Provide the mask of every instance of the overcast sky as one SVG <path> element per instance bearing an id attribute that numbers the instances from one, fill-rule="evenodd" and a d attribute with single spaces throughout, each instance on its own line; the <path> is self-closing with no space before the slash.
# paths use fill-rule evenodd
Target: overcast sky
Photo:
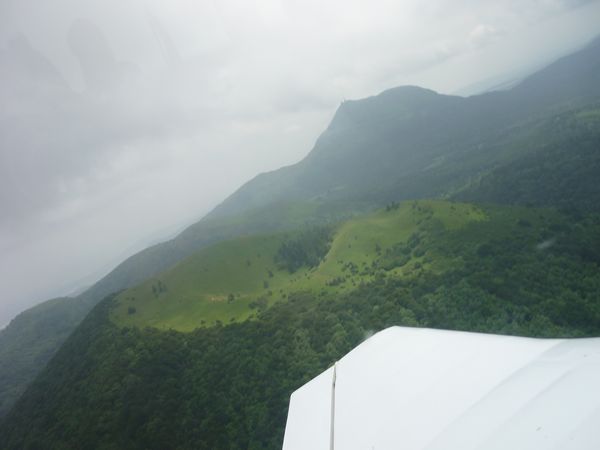
<path id="1" fill-rule="evenodd" d="M 194 222 L 255 174 L 299 161 L 308 152 L 342 100 L 364 97 L 401 84 L 421 85 L 444 93 L 453 93 L 482 81 L 490 86 L 524 74 L 582 45 L 598 33 L 600 2 L 576 0 L 331 0 L 0 0 L 0 313 L 0 327 L 26 307 L 96 280 L 128 255 Z"/>

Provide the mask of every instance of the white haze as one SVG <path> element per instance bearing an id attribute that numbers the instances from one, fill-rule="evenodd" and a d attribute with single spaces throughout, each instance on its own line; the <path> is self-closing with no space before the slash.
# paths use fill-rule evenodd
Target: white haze
<path id="1" fill-rule="evenodd" d="M 56 0 L 0 0 L 0 325 L 33 304 L 94 282 L 123 258 L 193 222 L 254 175 L 301 160 L 343 99 L 367 96 L 401 84 L 416 84 L 449 94 L 481 80 L 508 81 L 584 44 L 596 34 L 600 16 L 599 2 L 568 0 L 449 1 L 265 0 L 256 1 Z"/>

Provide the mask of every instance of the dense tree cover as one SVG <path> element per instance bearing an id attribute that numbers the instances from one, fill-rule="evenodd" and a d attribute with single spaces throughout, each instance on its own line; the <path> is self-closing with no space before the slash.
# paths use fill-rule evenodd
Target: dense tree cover
<path id="1" fill-rule="evenodd" d="M 598 180 L 600 173 L 600 105 L 595 107 L 563 113 L 544 122 L 527 143 L 524 144 L 519 156 L 507 164 L 499 165 L 463 191 L 456 194 L 455 198 L 462 201 L 543 206 L 554 206 L 585 211 L 600 211 L 600 184 Z"/>
<path id="2" fill-rule="evenodd" d="M 296 228 L 302 225 L 328 221 L 333 216 L 338 219 L 344 215 L 335 210 L 316 210 L 317 204 L 308 203 L 304 204 L 289 203 L 255 210 L 234 218 L 204 220 L 192 226 L 176 238 L 149 248 L 127 259 L 90 289 L 74 298 L 52 299 L 28 310 L 15 319 L 6 329 L 0 332 L 0 417 L 7 413 L 17 399 L 96 303 L 109 294 L 140 282 L 200 249 L 235 236 Z M 157 290 L 166 288 L 157 286 Z"/>
<path id="3" fill-rule="evenodd" d="M 517 218 L 498 209 L 487 209 L 491 219 L 485 223 L 477 223 L 449 234 L 433 227 L 419 246 L 425 254 L 424 259 L 432 261 L 444 256 L 452 262 L 452 268 L 437 275 L 425 271 L 414 280 L 390 279 L 383 285 L 384 297 L 397 299 L 400 305 L 410 310 L 422 326 L 542 337 L 561 336 L 596 336 L 600 331 L 600 217 L 591 216 L 576 222 L 571 218 L 554 215 L 553 211 L 527 210 L 529 219 Z"/>
<path id="4" fill-rule="evenodd" d="M 2 426 L 1 448 L 40 449 L 52 448 L 161 449 L 178 448 L 203 449 L 251 448 L 255 449 L 280 448 L 289 393 L 325 367 L 330 360 L 350 349 L 350 342 L 341 342 L 333 336 L 340 326 L 333 315 L 316 316 L 308 306 L 313 300 L 299 295 L 286 304 L 263 313 L 260 320 L 197 330 L 193 333 L 161 332 L 151 329 L 118 329 L 107 318 L 110 300 L 103 302 L 69 340 L 39 379 L 23 397 L 19 405 Z M 355 330 L 354 343 L 359 337 L 360 331 Z"/>
<path id="5" fill-rule="evenodd" d="M 473 222 L 466 227 L 449 231 L 432 220 L 424 220 L 418 232 L 403 245 L 379 249 L 379 259 L 369 270 L 373 281 L 358 285 L 354 291 L 336 297 L 298 292 L 261 311 L 256 320 L 198 329 L 190 333 L 116 327 L 108 318 L 114 299 L 108 298 L 90 314 L 0 426 L 0 447 L 7 449 L 53 448 L 58 449 L 280 449 L 290 393 L 334 362 L 365 338 L 369 333 L 394 325 L 418 326 L 536 336 L 587 336 L 600 334 L 600 220 L 599 216 L 570 217 L 551 210 L 486 208 L 487 220 Z M 393 276 L 395 256 L 409 253 L 420 261 L 406 277 Z M 356 270 L 348 269 L 348 278 L 358 275 Z"/>
<path id="6" fill-rule="evenodd" d="M 281 267 L 287 269 L 291 274 L 303 266 L 312 267 L 316 267 L 326 255 L 329 250 L 333 236 L 334 226 L 323 225 L 319 226 L 314 226 L 298 232 L 284 240 L 278 250 L 274 261 Z"/>

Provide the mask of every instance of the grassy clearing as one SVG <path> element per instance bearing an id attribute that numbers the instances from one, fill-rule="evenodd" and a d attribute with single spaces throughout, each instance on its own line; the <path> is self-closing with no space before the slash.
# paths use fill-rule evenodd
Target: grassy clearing
<path id="1" fill-rule="evenodd" d="M 279 300 L 285 300 L 291 292 L 310 291 L 317 295 L 338 294 L 350 291 L 378 276 L 409 277 L 422 270 L 443 270 L 443 261 L 437 261 L 435 265 L 423 255 L 414 254 L 400 267 L 384 270 L 378 267 L 378 262 L 389 249 L 406 242 L 416 233 L 424 234 L 429 229 L 439 228 L 455 230 L 486 218 L 485 212 L 471 205 L 439 201 L 415 201 L 403 203 L 370 215 L 348 220 L 337 227 L 328 253 L 316 268 L 303 267 L 291 274 L 274 262 L 277 250 L 292 233 L 250 236 L 223 242 L 202 250 L 164 273 L 120 294 L 117 299 L 117 306 L 112 313 L 112 320 L 120 325 L 189 331 L 199 327 L 245 320 L 254 317 L 259 309 L 264 308 Z"/>
<path id="2" fill-rule="evenodd" d="M 600 121 L 600 109 L 589 109 L 580 112 L 576 114 L 577 118 L 589 121 L 595 122 Z"/>

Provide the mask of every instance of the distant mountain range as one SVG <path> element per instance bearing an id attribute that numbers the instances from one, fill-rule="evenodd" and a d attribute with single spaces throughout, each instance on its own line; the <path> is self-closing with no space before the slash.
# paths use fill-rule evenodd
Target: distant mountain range
<path id="1" fill-rule="evenodd" d="M 77 417 L 72 406 L 82 407 L 87 390 L 74 397 L 66 396 L 67 383 L 82 383 L 103 401 L 107 399 L 99 374 L 111 377 L 109 367 L 100 367 L 94 357 L 105 357 L 112 365 L 133 364 L 128 355 L 121 363 L 115 359 L 108 335 L 125 351 L 133 341 L 153 352 L 152 338 L 160 346 L 167 345 L 158 331 L 132 331 L 144 326 L 189 331 L 203 326 L 199 334 L 217 342 L 232 329 L 246 333 L 248 327 L 276 327 L 267 314 L 287 314 L 279 303 L 298 295 L 298 285 L 312 297 L 335 298 L 333 305 L 365 286 L 378 282 L 377 268 L 413 267 L 416 287 L 425 291 L 413 297 L 420 300 L 440 289 L 455 289 L 454 281 L 432 281 L 428 278 L 452 273 L 446 266 L 432 268 L 422 255 L 445 251 L 444 264 L 459 266 L 474 255 L 485 259 L 486 244 L 495 252 L 500 236 L 516 245 L 522 237 L 532 246 L 537 238 L 572 235 L 575 245 L 563 244 L 557 258 L 567 258 L 569 276 L 590 270 L 598 262 L 593 241 L 600 204 L 600 90 L 600 38 L 580 51 L 557 61 L 508 90 L 468 97 L 448 96 L 417 87 L 396 87 L 371 98 L 343 102 L 308 156 L 299 163 L 257 176 L 228 198 L 209 215 L 174 238 L 134 255 L 77 298 L 54 299 L 19 315 L 0 334 L 0 414 L 5 414 L 90 310 L 103 299 L 49 366 L 0 428 L 0 441 L 8 448 L 26 448 L 18 435 L 30 415 L 36 416 L 31 449 L 49 439 L 45 426 L 51 423 L 56 445 L 84 445 L 57 429 Z M 338 234 L 347 227 L 353 227 L 376 210 L 403 211 L 418 237 L 421 214 L 398 202 L 433 198 L 448 201 L 437 204 L 418 203 L 433 228 L 420 231 L 434 237 L 418 257 L 408 235 L 388 230 L 360 255 L 353 250 L 344 252 L 336 246 L 352 249 L 354 236 Z M 491 331 L 589 334 L 598 330 L 596 319 L 560 322 L 558 313 L 537 298 L 543 291 L 533 289 L 527 308 L 511 310 L 510 314 L 538 314 L 543 322 L 522 321 L 513 328 L 490 324 Z M 298 246 L 300 255 L 313 245 L 304 231 L 331 227 L 335 230 L 327 251 L 316 265 L 304 264 L 296 276 L 286 271 L 277 259 L 284 242 Z M 86 448 L 104 448 L 91 435 L 119 430 L 119 443 L 134 448 L 156 448 L 136 435 L 147 420 L 116 418 L 107 413 L 106 429 L 95 428 L 90 422 L 84 432 L 75 424 L 74 439 L 90 439 Z M 467 211 L 482 211 L 483 217 L 495 217 L 485 230 L 493 240 L 473 239 L 463 255 L 455 246 L 454 234 L 435 234 L 436 226 L 452 233 L 474 220 Z M 355 336 L 327 353 L 314 350 L 322 347 L 312 342 L 315 362 L 280 389 L 279 398 L 342 351 L 357 340 Z M 416 306 L 377 306 L 390 309 L 389 316 L 413 325 L 437 323 L 428 314 L 443 314 L 440 305 L 421 315 Z M 242 274 L 248 261 L 251 275 L 234 286 L 226 277 L 209 292 L 205 286 L 226 273 L 229 260 Z M 479 290 L 501 299 L 502 279 L 496 287 L 493 280 L 473 282 Z M 250 244 L 251 257 L 243 258 L 245 241 L 256 235 L 269 236 L 263 251 Z M 499 205 L 489 211 L 461 202 L 455 224 L 450 218 L 452 201 Z M 277 447 L 278 434 L 256 440 L 255 448 Z M 109 406 L 94 404 L 89 421 L 100 421 Z M 516 233 L 510 238 L 497 228 L 503 214 L 514 221 L 503 224 Z M 207 438 L 205 447 L 190 437 L 190 448 L 217 448 L 218 442 Z M 75 351 L 86 355 L 76 372 L 70 364 Z M 579 299 L 583 292 L 593 292 L 583 285 L 563 295 Z M 269 420 L 257 429 L 281 425 L 267 407 Z M 117 328 L 131 334 L 131 342 L 116 338 Z M 522 267 L 537 273 L 540 267 L 527 259 Z M 483 318 L 459 326 L 484 328 Z M 578 233 L 564 224 L 570 220 L 581 224 Z M 221 431 L 227 421 L 223 418 L 210 426 Z M 186 333 L 173 338 L 178 351 Z M 138 366 L 142 371 L 161 362 L 150 356 L 151 366 Z M 329 252 L 338 251 L 343 264 L 338 264 Z M 223 326 L 230 321 L 246 323 L 249 317 L 252 324 Z M 363 265 L 376 269 L 359 276 Z M 186 383 L 198 375 L 196 370 L 187 374 Z M 301 326 L 295 323 L 295 330 L 307 339 Z M 377 228 L 361 234 L 377 236 Z M 37 401 L 41 406 L 38 414 L 32 411 Z M 208 424 L 193 424 L 204 431 Z M 196 407 L 205 408 L 206 397 Z M 344 314 L 336 305 L 334 315 Z M 173 367 L 184 364 L 177 357 Z M 127 421 L 129 429 L 118 428 Z M 124 389 L 118 382 L 114 389 Z"/>

